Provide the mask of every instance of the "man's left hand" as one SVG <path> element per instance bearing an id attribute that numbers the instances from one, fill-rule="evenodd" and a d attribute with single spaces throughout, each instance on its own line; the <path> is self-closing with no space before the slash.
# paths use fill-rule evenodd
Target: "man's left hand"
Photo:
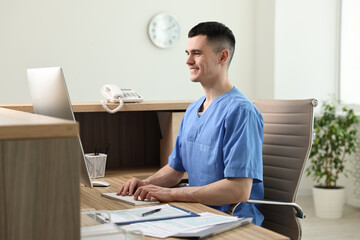
<path id="1" fill-rule="evenodd" d="M 162 187 L 149 184 L 151 185 L 147 185 L 139 187 L 138 187 L 135 193 L 134 194 L 134 199 L 138 199 L 139 196 L 141 200 L 149 199 L 147 200 L 151 201 L 154 198 L 161 202 L 169 202 L 174 201 L 172 193 L 174 189 Z"/>

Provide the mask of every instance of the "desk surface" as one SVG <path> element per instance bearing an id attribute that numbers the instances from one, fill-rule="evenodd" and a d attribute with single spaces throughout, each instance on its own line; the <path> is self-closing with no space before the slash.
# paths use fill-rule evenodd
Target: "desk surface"
<path id="1" fill-rule="evenodd" d="M 39 115 L 3 108 L 0 107 L 0 140 L 19 139 L 49 138 L 68 137 L 78 137 L 78 125 L 76 122 L 55 118 Z"/>
<path id="2" fill-rule="evenodd" d="M 81 187 L 81 209 L 95 208 L 97 210 L 115 210 L 132 208 L 133 206 L 127 204 L 101 197 L 101 192 L 115 192 L 120 183 L 124 182 L 131 177 L 135 177 L 143 179 L 155 172 L 157 169 L 150 169 L 146 170 L 124 170 L 120 171 L 112 170 L 106 172 L 106 177 L 98 180 L 104 180 L 110 183 L 110 187 L 95 187 L 92 189 L 82 186 Z M 266 240 L 284 240 L 289 238 L 261 227 L 251 224 L 226 232 L 222 233 L 211 238 L 212 239 L 225 239 L 231 240 L 236 239 L 253 240 L 257 239 Z M 175 202 L 170 205 L 178 206 L 189 210 L 198 213 L 206 211 L 226 215 L 226 214 L 215 210 L 202 204 L 196 203 L 189 203 Z M 154 238 L 146 237 L 146 239 L 158 239 Z M 178 238 L 168 238 L 171 239 L 180 239 Z"/>
<path id="3" fill-rule="evenodd" d="M 139 103 L 125 103 L 123 107 L 120 111 L 185 111 L 192 101 L 146 101 Z M 106 112 L 100 102 L 95 103 L 93 102 L 88 102 L 86 103 L 72 103 L 73 108 L 74 112 Z M 7 108 L 20 111 L 29 112 L 33 112 L 33 108 L 32 104 L 1 104 L 0 107 Z M 108 107 L 111 109 L 115 108 L 119 104 L 108 104 Z"/>

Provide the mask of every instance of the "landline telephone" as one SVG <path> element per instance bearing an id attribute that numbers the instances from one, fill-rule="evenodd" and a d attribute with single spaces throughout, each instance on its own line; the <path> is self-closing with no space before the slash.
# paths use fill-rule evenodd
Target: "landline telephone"
<path id="1" fill-rule="evenodd" d="M 119 89 L 116 85 L 110 84 L 106 84 L 108 85 L 104 85 L 101 89 L 101 92 L 105 100 L 101 100 L 102 105 L 106 111 L 110 113 L 114 113 L 120 110 L 123 106 L 124 102 L 142 102 L 143 98 L 137 93 L 134 90 L 130 89 Z M 119 106 L 112 110 L 107 107 L 106 103 L 119 103 Z"/>

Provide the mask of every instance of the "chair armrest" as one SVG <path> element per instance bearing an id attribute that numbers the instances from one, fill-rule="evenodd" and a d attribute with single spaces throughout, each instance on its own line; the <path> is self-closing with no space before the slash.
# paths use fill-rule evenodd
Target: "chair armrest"
<path id="1" fill-rule="evenodd" d="M 250 199 L 246 202 L 260 204 L 276 205 L 283 206 L 291 206 L 295 209 L 296 213 L 296 215 L 298 218 L 305 219 L 306 217 L 301 207 L 297 204 L 293 202 L 283 202 L 268 200 L 262 200 Z M 241 203 L 237 203 L 229 212 L 232 216 L 236 208 Z"/>
<path id="2" fill-rule="evenodd" d="M 298 218 L 305 219 L 306 217 L 306 216 L 303 211 L 301 207 L 297 203 L 291 202 L 283 202 L 268 200 L 263 200 L 249 199 L 248 202 L 252 203 L 265 204 L 274 205 L 287 206 L 291 206 L 295 209 L 296 213 L 296 215 Z"/>

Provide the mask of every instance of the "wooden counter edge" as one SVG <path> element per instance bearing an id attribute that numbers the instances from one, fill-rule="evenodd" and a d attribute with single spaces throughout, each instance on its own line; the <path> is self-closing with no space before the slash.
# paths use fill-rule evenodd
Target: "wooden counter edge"
<path id="1" fill-rule="evenodd" d="M 139 103 L 125 103 L 123 108 L 119 111 L 185 111 L 187 108 L 193 101 L 189 100 L 183 101 L 146 101 Z M 93 102 L 88 102 L 86 103 L 74 103 L 72 104 L 74 112 L 106 112 L 99 101 L 99 103 Z M 32 104 L 26 104 L 1 104 L 0 107 L 7 108 L 20 111 L 33 113 L 33 108 Z M 118 104 L 108 104 L 108 107 L 111 109 L 115 108 Z"/>
<path id="2" fill-rule="evenodd" d="M 78 136 L 79 132 L 79 123 L 67 120 L 34 114 L 5 108 L 0 108 L 0 140 L 28 139 L 53 138 L 73 138 Z"/>
<path id="3" fill-rule="evenodd" d="M 56 138 L 74 138 L 78 136 L 78 128 L 79 130 L 78 123 L 73 122 L 73 124 L 64 124 L 38 125 L 34 126 L 26 125 L 15 126 L 11 126 L 4 128 L 0 127 L 0 140 L 4 140 L 27 139 L 33 139 Z"/>

